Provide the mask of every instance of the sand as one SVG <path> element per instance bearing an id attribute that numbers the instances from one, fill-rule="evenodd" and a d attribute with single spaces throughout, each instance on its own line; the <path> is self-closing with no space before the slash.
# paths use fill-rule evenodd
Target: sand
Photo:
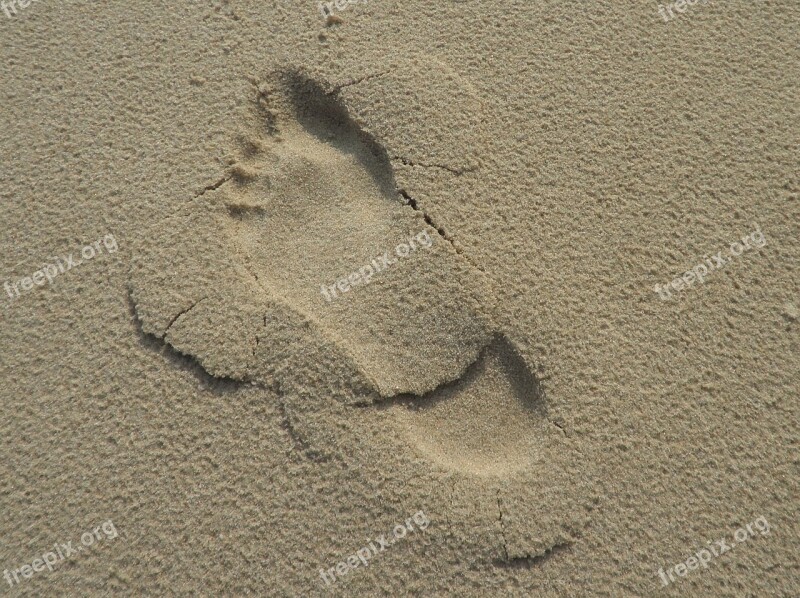
<path id="1" fill-rule="evenodd" d="M 524 596 L 800 596 L 798 457 L 798 252 L 798 7 L 790 2 L 636 3 L 358 2 L 324 10 L 311 2 L 73 3 L 17 0 L 7 16 L 0 5 L 2 197 L 0 373 L 0 591 L 9 595 Z"/>

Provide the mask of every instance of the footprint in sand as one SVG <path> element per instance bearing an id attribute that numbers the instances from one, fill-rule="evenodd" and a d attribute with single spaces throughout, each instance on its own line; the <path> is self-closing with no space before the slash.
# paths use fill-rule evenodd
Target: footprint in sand
<path id="1" fill-rule="evenodd" d="M 296 388 L 334 379 L 353 386 L 352 401 L 403 407 L 398 422 L 419 449 L 448 468 L 480 474 L 512 471 L 529 462 L 548 422 L 537 382 L 515 348 L 496 334 L 492 322 L 492 290 L 487 278 L 461 255 L 450 238 L 395 182 L 393 164 L 437 163 L 429 167 L 456 176 L 476 166 L 469 149 L 478 143 L 465 138 L 460 149 L 426 140 L 427 156 L 421 156 L 379 118 L 377 127 L 359 126 L 341 96 L 361 97 L 352 90 L 397 75 L 381 74 L 336 86 L 298 71 L 283 74 L 275 85 L 259 87 L 255 124 L 241 139 L 238 156 L 224 182 L 198 196 L 190 210 L 155 226 L 153 237 L 175 239 L 168 248 L 152 243 L 151 251 L 173 251 L 169 273 L 152 267 L 162 261 L 143 253 L 131 270 L 131 294 L 143 329 L 195 359 L 212 375 Z M 370 283 L 356 282 L 344 292 L 336 283 L 370 264 Z M 418 106 L 407 106 L 394 116 L 425 111 Z M 370 109 L 355 100 L 353 111 L 369 115 Z M 480 119 L 474 100 L 469 117 Z"/>
<path id="2" fill-rule="evenodd" d="M 284 75 L 282 89 L 262 92 L 261 131 L 256 126 L 242 141 L 239 156 L 227 180 L 197 197 L 191 210 L 158 225 L 154 236 L 180 240 L 170 273 L 157 270 L 146 253 L 132 266 L 131 294 L 144 331 L 162 338 L 181 352 L 195 357 L 210 374 L 257 382 L 290 384 L 300 379 L 315 380 L 348 364 L 351 378 L 360 378 L 359 388 L 372 388 L 384 397 L 405 393 L 420 395 L 459 377 L 493 337 L 490 311 L 492 292 L 486 277 L 463 258 L 417 205 L 396 188 L 390 158 L 384 146 L 356 125 L 336 96 L 299 73 Z M 153 243 L 152 251 L 167 250 Z"/>
<path id="3" fill-rule="evenodd" d="M 393 90 L 414 88 L 420 65 L 397 65 L 385 72 L 334 82 L 303 70 L 285 72 L 257 85 L 252 121 L 241 137 L 237 156 L 226 177 L 197 194 L 191 204 L 169 219 L 155 224 L 130 273 L 130 293 L 141 328 L 198 362 L 212 376 L 263 384 L 295 398 L 285 409 L 310 445 L 331 444 L 327 418 L 312 417 L 302 402 L 316 395 L 334 396 L 345 405 L 371 407 L 370 417 L 385 417 L 412 449 L 443 469 L 478 478 L 506 478 L 547 460 L 563 432 L 550 422 L 540 385 L 519 350 L 495 330 L 494 294 L 488 277 L 468 261 L 467 254 L 429 207 L 436 203 L 428 194 L 415 192 L 429 176 L 449 177 L 453 182 L 479 168 L 481 105 L 468 85 L 443 65 L 428 63 L 429 86 L 404 95 Z M 374 265 L 368 284 L 348 275 Z M 530 542 L 520 540 L 520 554 L 530 554 Z M 502 531 L 506 558 L 511 531 Z M 173 268 L 162 270 L 165 253 Z M 427 100 L 425 88 L 436 91 Z"/>

